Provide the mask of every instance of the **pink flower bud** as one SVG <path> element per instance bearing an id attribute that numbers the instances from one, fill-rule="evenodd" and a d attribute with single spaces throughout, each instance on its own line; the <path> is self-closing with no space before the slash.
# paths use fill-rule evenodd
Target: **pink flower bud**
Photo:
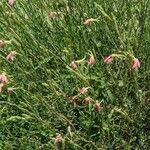
<path id="1" fill-rule="evenodd" d="M 15 0 L 8 0 L 8 4 L 11 6 L 13 6 L 15 2 Z"/>
<path id="2" fill-rule="evenodd" d="M 5 41 L 4 40 L 0 40 L 0 48 L 4 48 L 6 45 Z"/>
<path id="3" fill-rule="evenodd" d="M 78 67 L 77 63 L 74 61 L 72 61 L 69 66 L 74 70 L 76 70 Z"/>
<path id="4" fill-rule="evenodd" d="M 56 134 L 55 141 L 55 143 L 61 143 L 63 140 L 63 138 L 61 134 Z"/>
<path id="5" fill-rule="evenodd" d="M 91 18 L 84 21 L 86 22 L 82 23 L 86 26 L 91 26 L 92 24 L 92 22 L 96 19 Z"/>
<path id="6" fill-rule="evenodd" d="M 102 108 L 99 102 L 96 102 L 95 109 L 95 110 L 97 113 L 101 112 Z"/>
<path id="7" fill-rule="evenodd" d="M 6 60 L 10 62 L 13 62 L 15 58 L 16 54 L 16 53 L 17 52 L 13 51 L 11 52 L 6 56 Z"/>
<path id="8" fill-rule="evenodd" d="M 112 63 L 113 59 L 112 55 L 109 56 L 104 59 L 104 63 L 107 64 L 108 64 Z"/>
<path id="9" fill-rule="evenodd" d="M 136 57 L 133 61 L 132 69 L 137 70 L 141 67 L 140 61 L 139 61 Z"/>
<path id="10" fill-rule="evenodd" d="M 2 73 L 0 76 L 0 83 L 7 84 L 8 83 L 8 79 L 6 75 L 4 74 L 6 73 Z"/>
<path id="11" fill-rule="evenodd" d="M 96 61 L 93 55 L 91 55 L 88 61 L 88 65 L 95 65 L 96 63 Z"/>

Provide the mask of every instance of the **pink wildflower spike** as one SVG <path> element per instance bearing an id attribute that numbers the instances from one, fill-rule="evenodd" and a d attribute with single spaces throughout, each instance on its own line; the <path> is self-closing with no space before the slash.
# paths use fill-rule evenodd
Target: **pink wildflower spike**
<path id="1" fill-rule="evenodd" d="M 95 106 L 95 110 L 97 113 L 101 112 L 102 108 L 100 103 L 98 102 L 96 102 Z"/>
<path id="2" fill-rule="evenodd" d="M 6 60 L 10 62 L 13 62 L 15 58 L 16 54 L 16 53 L 17 52 L 13 51 L 11 52 L 6 56 Z"/>
<path id="3" fill-rule="evenodd" d="M 0 76 L 0 83 L 7 84 L 8 83 L 8 79 L 6 75 L 4 74 L 6 73 L 2 73 Z"/>
<path id="4" fill-rule="evenodd" d="M 88 65 L 95 65 L 96 63 L 96 61 L 93 55 L 91 55 L 88 61 Z"/>
<path id="5" fill-rule="evenodd" d="M 15 2 L 15 0 L 8 0 L 8 4 L 11 6 L 13 6 Z"/>
<path id="6" fill-rule="evenodd" d="M 107 64 L 111 64 L 113 60 L 113 58 L 111 54 L 110 56 L 109 56 L 104 59 L 104 63 Z"/>
<path id="7" fill-rule="evenodd" d="M 133 61 L 132 69 L 137 70 L 141 67 L 140 61 L 139 61 L 136 57 Z"/>
<path id="8" fill-rule="evenodd" d="M 55 143 L 61 143 L 63 140 L 63 138 L 61 134 L 56 134 L 55 141 Z"/>
<path id="9" fill-rule="evenodd" d="M 0 40 L 0 48 L 4 48 L 6 45 L 5 41 L 4 40 Z"/>
<path id="10" fill-rule="evenodd" d="M 69 66 L 74 70 L 76 70 L 78 67 L 77 63 L 74 61 L 72 61 Z"/>

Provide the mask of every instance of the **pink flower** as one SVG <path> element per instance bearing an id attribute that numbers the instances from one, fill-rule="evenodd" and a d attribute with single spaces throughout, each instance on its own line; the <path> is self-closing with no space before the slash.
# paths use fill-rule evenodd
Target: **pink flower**
<path id="1" fill-rule="evenodd" d="M 55 141 L 55 143 L 61 143 L 63 140 L 63 138 L 61 134 L 56 134 Z"/>
<path id="2" fill-rule="evenodd" d="M 0 48 L 4 48 L 5 46 L 6 45 L 4 40 L 0 40 Z"/>
<path id="3" fill-rule="evenodd" d="M 6 75 L 4 74 L 6 73 L 2 73 L 0 76 L 0 83 L 7 84 L 8 83 L 8 79 Z"/>
<path id="4" fill-rule="evenodd" d="M 107 64 L 108 64 L 112 63 L 113 59 L 112 55 L 109 56 L 104 59 L 104 63 Z"/>
<path id="5" fill-rule="evenodd" d="M 13 6 L 15 2 L 15 0 L 8 0 L 8 4 L 11 6 Z"/>
<path id="6" fill-rule="evenodd" d="M 88 65 L 95 65 L 96 63 L 96 61 L 93 55 L 91 55 L 88 61 Z"/>
<path id="7" fill-rule="evenodd" d="M 95 109 L 95 110 L 98 114 L 102 109 L 101 104 L 98 102 L 96 102 Z"/>
<path id="8" fill-rule="evenodd" d="M 72 61 L 69 66 L 74 70 L 76 70 L 78 67 L 77 63 L 74 61 Z"/>
<path id="9" fill-rule="evenodd" d="M 141 67 L 140 61 L 139 61 L 136 57 L 133 61 L 132 69 L 137 70 Z"/>
<path id="10" fill-rule="evenodd" d="M 6 60 L 11 62 L 14 61 L 16 54 L 16 53 L 17 52 L 13 51 L 11 52 L 6 56 Z"/>
<path id="11" fill-rule="evenodd" d="M 2 90 L 6 83 L 7 84 L 8 83 L 8 79 L 6 75 L 4 74 L 6 73 L 2 73 L 0 76 L 0 92 L 1 94 Z"/>

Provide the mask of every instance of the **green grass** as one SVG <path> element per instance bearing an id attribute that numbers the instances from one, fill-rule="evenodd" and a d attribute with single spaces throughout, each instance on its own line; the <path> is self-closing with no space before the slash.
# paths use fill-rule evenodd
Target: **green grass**
<path id="1" fill-rule="evenodd" d="M 149 150 L 150 130 L 149 124 L 150 122 L 149 114 L 150 110 L 150 9 L 150 0 L 50 0 L 16 0 L 15 4 L 11 8 L 5 0 L 0 1 L 0 40 L 11 40 L 4 48 L 0 48 L 0 74 L 5 72 L 9 80 L 9 82 L 0 94 L 0 149 L 5 150 L 49 150 L 53 149 L 80 150 L 135 150 Z M 84 87 L 90 87 L 89 92 L 84 95 L 79 95 L 76 108 L 71 104 L 69 97 L 73 96 L 78 94 L 78 90 Z M 11 50 L 17 52 L 15 61 L 11 63 L 4 59 Z M 139 59 L 141 66 L 138 71 L 133 70 L 131 64 L 134 57 Z M 115 56 L 112 64 L 108 65 L 104 63 L 104 58 L 112 54 Z M 96 65 L 92 66 L 87 66 L 87 61 L 91 54 L 95 57 Z M 52 19 L 47 18 L 50 12 L 61 12 L 62 16 Z M 81 60 L 76 71 L 68 66 L 73 61 L 77 61 Z M 103 108 L 98 114 L 95 110 L 95 102 L 99 102 Z M 57 133 L 61 134 L 63 138 L 62 142 L 56 144 L 55 139 Z M 84 25 L 84 21 L 90 18 L 97 19 L 89 26 Z M 85 105 L 83 101 L 88 95 L 92 99 L 89 105 Z M 15 88 L 13 93 L 9 93 L 10 88 Z"/>

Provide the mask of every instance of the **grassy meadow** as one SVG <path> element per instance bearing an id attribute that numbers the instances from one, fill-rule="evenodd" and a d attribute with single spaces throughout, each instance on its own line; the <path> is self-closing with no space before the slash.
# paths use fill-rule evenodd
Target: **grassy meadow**
<path id="1" fill-rule="evenodd" d="M 150 146 L 150 60 L 150 0 L 17 0 L 13 2 L 13 0 L 1 0 L 0 3 L 0 150 L 149 150 Z"/>

